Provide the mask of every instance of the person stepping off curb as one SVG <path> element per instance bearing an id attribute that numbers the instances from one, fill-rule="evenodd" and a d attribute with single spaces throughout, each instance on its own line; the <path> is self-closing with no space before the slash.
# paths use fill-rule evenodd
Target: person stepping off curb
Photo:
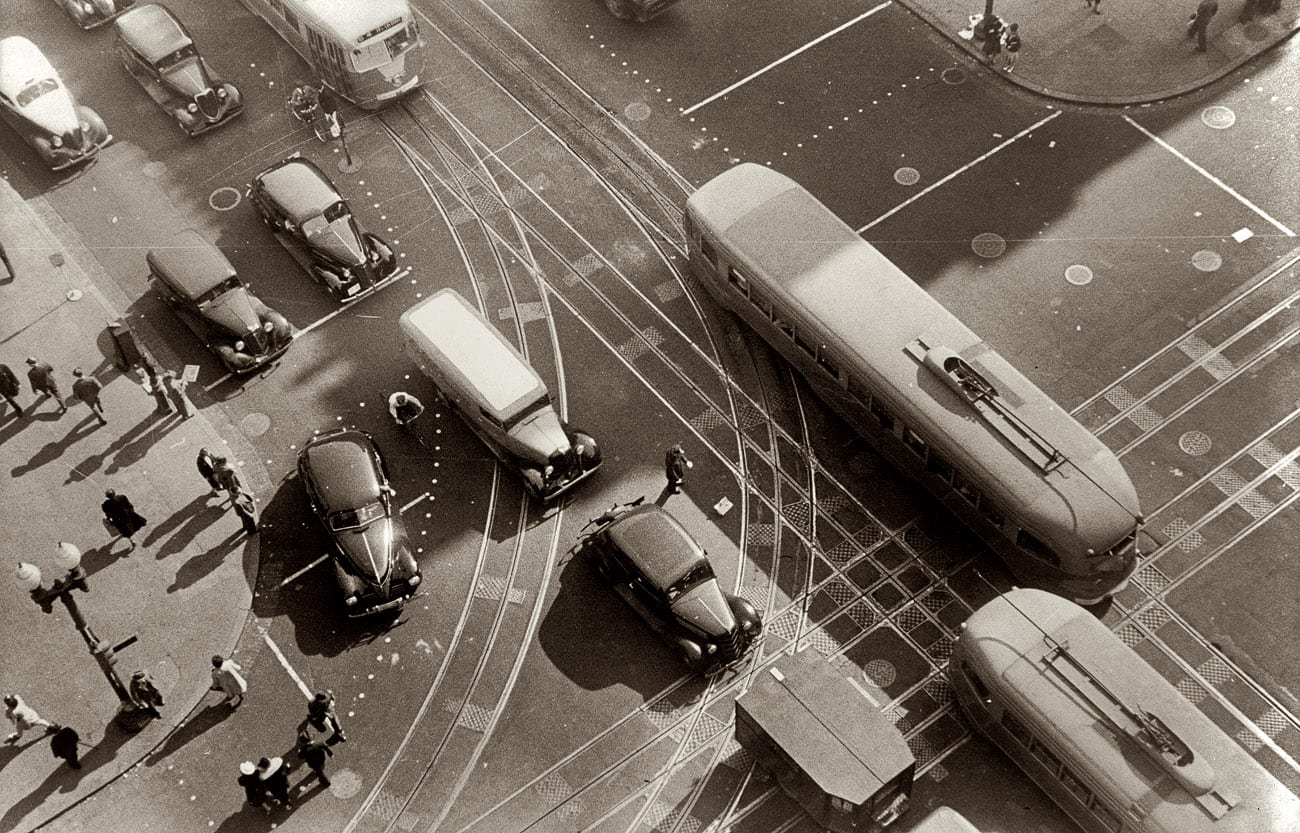
<path id="1" fill-rule="evenodd" d="M 77 368 L 72 371 L 75 378 L 72 387 L 73 396 L 86 404 L 97 418 L 100 425 L 108 425 L 100 398 L 102 387 L 100 382 L 92 377 L 85 376 L 81 368 Z"/>
<path id="2" fill-rule="evenodd" d="M 26 704 L 18 694 L 7 694 L 3 699 L 5 706 L 5 717 L 15 726 L 15 731 L 7 736 L 4 741 L 5 744 L 12 744 L 21 739 L 24 732 L 28 729 L 39 727 L 44 729 L 46 733 L 53 733 L 55 729 L 54 724 L 44 719 L 31 707 Z"/>
<path id="3" fill-rule="evenodd" d="M 226 696 L 224 703 L 236 708 L 241 704 L 247 688 L 247 682 L 239 672 L 243 669 L 232 659 L 225 658 L 215 654 L 212 658 L 212 683 L 210 690 L 223 692 Z"/>
<path id="4" fill-rule="evenodd" d="M 224 458 L 212 454 L 205 448 L 201 448 L 196 458 L 196 466 L 201 476 L 205 478 L 211 490 L 211 497 L 220 496 L 222 489 L 222 485 L 216 474 L 217 467 L 220 462 L 224 462 Z"/>

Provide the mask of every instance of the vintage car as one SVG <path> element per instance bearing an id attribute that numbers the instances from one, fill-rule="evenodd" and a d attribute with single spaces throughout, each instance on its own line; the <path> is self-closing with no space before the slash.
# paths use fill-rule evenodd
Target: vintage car
<path id="1" fill-rule="evenodd" d="M 164 6 L 145 3 L 116 18 L 117 54 L 125 67 L 162 109 L 169 113 L 191 137 L 220 125 L 243 112 L 242 98 L 237 88 L 216 75 L 209 64 L 199 55 L 192 39 L 182 23 Z"/>
<path id="2" fill-rule="evenodd" d="M 334 542 L 333 561 L 335 576 L 343 594 L 349 617 L 359 617 L 397 609 L 415 596 L 423 576 L 413 555 L 401 516 L 394 504 L 394 490 L 390 487 L 386 465 L 372 437 L 361 430 L 340 428 L 314 436 L 298 454 L 298 472 L 314 511 Z"/>
<path id="3" fill-rule="evenodd" d="M 135 0 L 54 0 L 55 4 L 63 8 L 77 23 L 82 29 L 90 29 L 103 24 L 113 19 L 124 11 L 135 5 Z"/>
<path id="4" fill-rule="evenodd" d="M 397 273 L 396 259 L 390 247 L 380 237 L 360 229 L 347 204 L 324 173 L 308 159 L 290 157 L 259 173 L 253 180 L 250 196 L 263 221 L 306 271 L 326 287 L 335 298 L 344 302 L 355 300 L 373 291 Z"/>
<path id="5" fill-rule="evenodd" d="M 682 654 L 691 670 L 707 674 L 719 672 L 741 660 L 756 642 L 762 628 L 761 618 L 750 602 L 721 590 L 704 549 L 671 514 L 655 504 L 640 505 L 641 500 L 617 508 L 595 520 L 596 528 L 582 540 L 582 550 L 593 556 L 599 573 L 647 624 Z"/>
<path id="6" fill-rule="evenodd" d="M 112 138 L 100 116 L 89 108 L 78 105 L 48 60 L 32 42 L 19 35 L 0 39 L 0 112 L 6 123 L 37 151 L 44 164 L 54 170 L 61 170 L 90 159 Z"/>
<path id="7" fill-rule="evenodd" d="M 150 250 L 146 257 L 150 273 L 163 297 L 195 335 L 218 356 L 227 370 L 237 374 L 255 372 L 280 356 L 289 348 L 294 335 L 292 327 L 283 316 L 268 307 L 245 286 L 230 263 L 218 248 L 205 240 L 195 230 L 185 230 L 175 235 L 162 247 Z"/>

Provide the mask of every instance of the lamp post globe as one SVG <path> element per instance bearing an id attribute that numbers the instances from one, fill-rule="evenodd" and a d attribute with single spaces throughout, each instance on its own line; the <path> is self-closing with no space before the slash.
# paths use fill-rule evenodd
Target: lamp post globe
<path id="1" fill-rule="evenodd" d="M 69 571 L 78 567 L 82 557 L 81 551 L 75 546 L 66 542 L 60 542 L 57 546 L 54 559 L 56 564 L 61 568 Z"/>
<path id="2" fill-rule="evenodd" d="M 30 592 L 39 588 L 41 583 L 42 578 L 40 570 L 33 564 L 25 562 L 21 562 L 16 569 L 14 575 L 16 581 L 21 588 L 25 591 Z"/>

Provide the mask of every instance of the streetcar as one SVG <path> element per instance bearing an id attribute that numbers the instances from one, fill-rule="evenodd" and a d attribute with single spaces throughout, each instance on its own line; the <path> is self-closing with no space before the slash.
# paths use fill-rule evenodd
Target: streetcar
<path id="1" fill-rule="evenodd" d="M 877 833 L 897 820 L 908 808 L 915 774 L 915 759 L 900 731 L 863 692 L 814 651 L 803 651 L 780 659 L 755 679 L 751 688 L 735 700 L 735 739 L 820 826 L 839 833 Z"/>
<path id="2" fill-rule="evenodd" d="M 1300 830 L 1300 800 L 1092 614 L 1066 600 L 1036 589 L 1015 589 L 983 605 L 963 625 L 948 668 L 958 704 L 977 730 L 999 746 L 1082 829 L 1091 833 L 1275 833 Z"/>
<path id="3" fill-rule="evenodd" d="M 743 319 L 798 370 L 823 400 L 893 463 L 921 483 L 999 554 L 1020 583 L 1047 588 L 1087 605 L 1098 602 L 1122 589 L 1136 566 L 1141 515 L 1135 488 L 1116 455 L 816 198 L 791 179 L 764 166 L 744 162 L 708 182 L 688 198 L 684 221 L 692 271 L 713 298 Z"/>
<path id="4" fill-rule="evenodd" d="M 245 7 L 264 20 L 304 58 L 332 91 L 360 107 L 372 109 L 381 107 L 418 86 L 423 65 L 423 44 L 413 12 L 405 0 L 240 0 Z"/>

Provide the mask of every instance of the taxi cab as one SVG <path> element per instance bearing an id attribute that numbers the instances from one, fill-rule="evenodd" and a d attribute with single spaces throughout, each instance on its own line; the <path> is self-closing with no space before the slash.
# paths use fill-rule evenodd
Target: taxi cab
<path id="1" fill-rule="evenodd" d="M 20 35 L 0 39 L 0 117 L 35 150 L 45 165 L 56 171 L 87 161 L 113 139 L 100 116 L 92 109 L 79 105 L 48 60 L 34 43 Z"/>

